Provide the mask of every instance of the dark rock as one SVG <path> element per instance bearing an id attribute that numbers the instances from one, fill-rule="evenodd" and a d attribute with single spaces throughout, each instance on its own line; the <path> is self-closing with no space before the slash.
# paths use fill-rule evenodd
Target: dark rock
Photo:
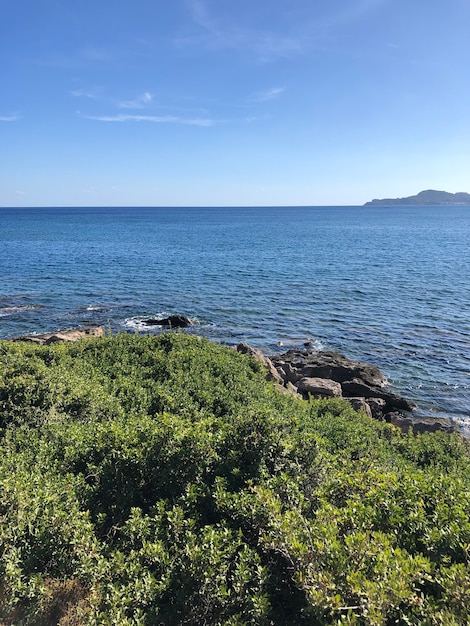
<path id="1" fill-rule="evenodd" d="M 358 412 L 361 411 L 370 417 L 373 417 L 371 409 L 367 401 L 362 397 L 348 397 L 350 398 L 345 398 L 351 405 L 354 410 Z"/>
<path id="2" fill-rule="evenodd" d="M 185 316 L 181 315 L 171 315 L 167 317 L 160 319 L 151 318 L 142 320 L 142 324 L 143 323 L 150 326 L 168 326 L 174 328 L 182 328 L 194 325 L 194 322 L 189 318 Z"/>
<path id="3" fill-rule="evenodd" d="M 331 352 L 323 352 L 303 350 L 291 350 L 286 353 L 277 357 L 271 357 L 276 366 L 278 361 L 288 363 L 304 377 L 326 378 L 341 383 L 354 378 L 358 378 L 370 385 L 374 385 L 379 386 L 385 383 L 386 379 L 377 367 L 361 362 L 352 360 L 339 353 Z"/>
<path id="4" fill-rule="evenodd" d="M 291 395 L 296 395 L 300 397 L 300 395 L 296 386 L 290 382 L 285 383 L 285 387 Z"/>
<path id="5" fill-rule="evenodd" d="M 298 389 L 302 394 L 325 397 L 341 397 L 341 385 L 337 382 L 332 380 L 320 378 L 304 377 L 298 381 L 297 386 Z"/>
<path id="6" fill-rule="evenodd" d="M 356 398 L 361 398 L 365 401 L 354 400 L 350 402 L 377 419 L 384 419 L 384 414 L 396 411 L 410 412 L 416 408 L 415 404 L 404 398 L 386 389 L 386 378 L 377 367 L 363 362 L 349 359 L 340 353 L 332 352 L 321 352 L 314 350 L 293 349 L 283 354 L 272 356 L 271 359 L 285 385 L 293 383 L 305 397 L 310 393 L 314 395 L 327 395 L 318 393 L 303 391 L 299 381 L 306 379 L 326 379 L 341 384 L 341 394 L 345 399 Z"/>
<path id="7" fill-rule="evenodd" d="M 386 408 L 391 407 L 407 412 L 413 411 L 418 407 L 415 403 L 403 397 L 393 393 L 382 390 L 381 394 L 377 394 L 377 396 L 385 400 Z"/>
<path id="8" fill-rule="evenodd" d="M 342 390 L 344 397 L 356 397 L 360 396 L 365 398 L 374 397 L 382 397 L 376 393 L 380 390 L 376 387 L 373 387 L 358 378 L 353 378 L 355 379 L 345 381 L 341 383 Z"/>
<path id="9" fill-rule="evenodd" d="M 269 360 L 259 351 L 251 348 L 245 344 L 239 344 L 237 350 L 251 354 L 266 365 L 269 378 L 277 381 L 283 391 L 299 392 L 304 399 L 310 396 L 331 397 L 343 397 L 357 411 L 361 411 L 378 420 L 385 420 L 406 432 L 411 428 L 413 433 L 433 432 L 438 431 L 452 432 L 457 430 L 456 422 L 449 418 L 416 415 L 411 413 L 417 408 L 414 403 L 385 389 L 386 379 L 377 367 L 357 361 L 350 360 L 342 354 L 331 352 L 319 352 L 311 350 L 290 350 L 284 354 L 272 356 Z"/>
<path id="10" fill-rule="evenodd" d="M 372 417 L 375 419 L 382 420 L 384 419 L 384 412 L 386 412 L 386 404 L 385 399 L 381 398 L 372 397 L 367 399 L 367 403 L 370 409 Z"/>
<path id="11" fill-rule="evenodd" d="M 277 362 L 276 368 L 279 374 L 285 383 L 296 383 L 303 377 L 298 372 L 298 371 L 294 369 L 290 363 Z"/>
<path id="12" fill-rule="evenodd" d="M 411 411 L 417 408 L 415 404 L 402 397 L 387 391 L 382 388 L 369 385 L 363 381 L 357 378 L 352 380 L 346 381 L 341 384 L 343 395 L 346 397 L 355 397 L 360 396 L 366 398 L 380 398 L 384 400 L 386 405 L 385 410 L 390 411 L 396 409 L 407 411 Z"/>
<path id="13" fill-rule="evenodd" d="M 449 418 L 421 417 L 416 418 L 405 416 L 397 412 L 386 414 L 386 420 L 395 426 L 399 427 L 404 432 L 408 432 L 410 428 L 414 434 L 431 433 L 438 431 L 442 431 L 450 433 L 455 432 L 456 428 L 453 420 Z"/>

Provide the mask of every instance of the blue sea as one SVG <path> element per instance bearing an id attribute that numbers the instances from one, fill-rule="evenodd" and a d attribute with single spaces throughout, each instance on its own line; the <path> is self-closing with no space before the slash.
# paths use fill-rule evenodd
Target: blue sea
<path id="1" fill-rule="evenodd" d="M 187 331 L 230 345 L 245 341 L 271 355 L 310 342 L 315 349 L 341 351 L 349 357 L 376 364 L 388 378 L 392 389 L 417 402 L 421 412 L 470 420 L 470 206 L 396 207 L 365 207 L 184 208 L 0 208 L 0 338 L 103 323 L 112 332 L 162 332 L 157 328 L 147 329 L 141 320 L 176 313 L 192 317 L 200 323 Z"/>

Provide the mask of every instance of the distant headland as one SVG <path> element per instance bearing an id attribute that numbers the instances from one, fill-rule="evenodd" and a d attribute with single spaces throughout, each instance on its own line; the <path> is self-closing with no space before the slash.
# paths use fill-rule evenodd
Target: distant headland
<path id="1" fill-rule="evenodd" d="M 422 191 L 414 196 L 392 199 L 375 199 L 364 204 L 364 206 L 386 206 L 409 205 L 470 205 L 470 194 L 465 192 L 453 193 L 442 191 L 431 190 Z"/>

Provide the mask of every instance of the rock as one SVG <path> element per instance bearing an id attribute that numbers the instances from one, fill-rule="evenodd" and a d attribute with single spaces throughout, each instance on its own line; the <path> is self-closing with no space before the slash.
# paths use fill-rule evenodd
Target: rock
<path id="1" fill-rule="evenodd" d="M 240 342 L 236 347 L 237 352 L 244 354 L 247 354 L 261 363 L 266 368 L 267 372 L 266 380 L 271 380 L 276 382 L 281 385 L 283 385 L 283 380 L 274 366 L 271 360 L 262 353 L 261 351 L 250 346 L 244 342 Z"/>
<path id="2" fill-rule="evenodd" d="M 43 345 L 49 345 L 53 343 L 67 341 L 76 341 L 83 338 L 96 337 L 105 337 L 105 330 L 103 326 L 96 327 L 81 329 L 66 329 L 58 331 L 54 333 L 47 333 L 35 335 L 27 335 L 14 338 L 10 341 L 23 341 L 35 343 Z"/>
<path id="3" fill-rule="evenodd" d="M 395 426 L 399 427 L 404 432 L 408 432 L 410 428 L 414 434 L 431 433 L 438 431 L 442 431 L 450 433 L 455 432 L 456 428 L 453 420 L 449 418 L 421 417 L 415 418 L 404 416 L 397 412 L 386 414 L 386 420 Z"/>
<path id="4" fill-rule="evenodd" d="M 349 359 L 340 353 L 332 352 L 320 352 L 312 349 L 308 350 L 289 350 L 283 354 L 272 356 L 271 359 L 285 385 L 291 383 L 298 387 L 300 392 L 305 396 L 309 393 L 313 395 L 325 395 L 329 392 L 319 392 L 317 384 L 317 394 L 313 391 L 303 391 L 299 381 L 306 379 L 319 379 L 337 383 L 341 385 L 341 394 L 335 388 L 334 395 L 341 395 L 346 399 L 357 398 L 350 402 L 375 418 L 382 420 L 385 414 L 400 411 L 410 412 L 416 408 L 415 404 L 400 396 L 385 389 L 386 379 L 377 367 L 363 362 Z M 333 395 L 330 387 L 329 395 Z"/>
<path id="5" fill-rule="evenodd" d="M 295 386 L 288 382 L 286 386 L 285 386 L 279 383 L 278 382 L 277 387 L 282 394 L 292 396 L 303 399 L 303 397 L 298 391 L 298 390 Z M 267 380 L 272 380 L 272 379 L 267 377 Z"/>
<path id="6" fill-rule="evenodd" d="M 332 380 L 320 378 L 304 377 L 298 381 L 297 386 L 298 390 L 303 394 L 308 396 L 309 395 L 325 397 L 341 397 L 341 385 L 337 382 Z"/>
<path id="7" fill-rule="evenodd" d="M 351 405 L 354 410 L 358 412 L 362 411 L 363 412 L 370 417 L 373 417 L 371 409 L 367 401 L 362 397 L 348 397 L 350 398 L 345 398 Z"/>
<path id="8" fill-rule="evenodd" d="M 150 326 L 168 326 L 174 328 L 182 328 L 194 325 L 194 322 L 189 318 L 185 316 L 181 315 L 171 315 L 167 317 L 160 319 L 151 318 L 142 320 L 142 324 L 143 323 Z"/>
<path id="9" fill-rule="evenodd" d="M 377 367 L 362 362 L 349 359 L 340 353 L 332 352 L 321 352 L 310 350 L 291 350 L 286 353 L 277 357 L 270 357 L 276 366 L 279 362 L 288 363 L 300 374 L 304 377 L 326 378 L 341 383 L 356 378 L 360 379 L 370 385 L 379 386 L 385 384 L 386 379 Z"/>
<path id="10" fill-rule="evenodd" d="M 290 383 L 296 384 L 302 377 L 292 366 L 290 363 L 277 362 L 276 369 L 283 380 L 285 384 Z"/>
<path id="11" fill-rule="evenodd" d="M 293 395 L 300 397 L 300 395 L 296 386 L 293 384 L 289 382 L 287 382 L 285 386 L 285 387 L 290 394 Z"/>
<path id="12" fill-rule="evenodd" d="M 367 399 L 367 403 L 370 409 L 372 417 L 375 419 L 382 420 L 384 419 L 384 414 L 386 411 L 386 401 L 382 398 L 372 397 Z"/>
<path id="13" fill-rule="evenodd" d="M 382 398 L 385 402 L 385 410 L 390 411 L 396 409 L 407 411 L 411 411 L 415 409 L 416 405 L 402 397 L 375 386 L 371 386 L 362 380 L 355 378 L 341 383 L 342 390 L 344 397 L 355 397 L 360 396 L 366 398 Z"/>

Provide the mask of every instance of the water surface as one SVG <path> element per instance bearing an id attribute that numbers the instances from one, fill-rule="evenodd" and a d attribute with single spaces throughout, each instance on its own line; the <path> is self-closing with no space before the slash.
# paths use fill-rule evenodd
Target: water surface
<path id="1" fill-rule="evenodd" d="M 4 338 L 83 325 L 105 324 L 115 332 L 141 330 L 143 318 L 178 312 L 196 318 L 201 324 L 190 331 L 230 345 L 243 339 L 271 354 L 310 341 L 315 347 L 340 351 L 379 366 L 397 391 L 418 402 L 424 410 L 463 418 L 470 416 L 470 207 L 278 207 L 274 208 L 66 208 L 0 209 L 0 336 Z"/>

